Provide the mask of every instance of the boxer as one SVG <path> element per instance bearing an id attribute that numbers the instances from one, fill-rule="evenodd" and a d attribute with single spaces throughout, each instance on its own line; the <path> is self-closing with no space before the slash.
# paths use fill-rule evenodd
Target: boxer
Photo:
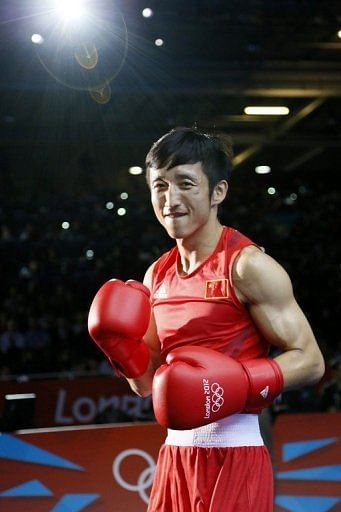
<path id="1" fill-rule="evenodd" d="M 148 508 L 148 512 L 273 512 L 273 475 L 270 457 L 259 430 L 258 416 L 282 391 L 313 384 L 320 380 L 324 372 L 324 361 L 311 327 L 294 296 L 291 281 L 285 269 L 253 241 L 235 229 L 221 224 L 218 211 L 227 194 L 232 165 L 232 148 L 229 140 L 223 135 L 206 134 L 192 128 L 177 128 L 166 134 L 153 144 L 146 158 L 146 176 L 156 217 L 175 243 L 174 247 L 155 261 L 146 272 L 143 284 L 104 284 L 89 313 L 89 333 L 111 362 L 127 379 L 132 389 L 141 396 L 152 395 L 156 419 L 169 430 L 160 451 Z M 275 358 L 268 357 L 273 346 L 278 354 Z"/>

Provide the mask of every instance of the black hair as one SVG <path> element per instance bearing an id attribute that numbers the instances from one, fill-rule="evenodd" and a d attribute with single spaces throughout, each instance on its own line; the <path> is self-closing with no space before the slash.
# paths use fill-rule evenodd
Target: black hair
<path id="1" fill-rule="evenodd" d="M 179 127 L 171 130 L 154 143 L 151 148 L 146 157 L 146 179 L 149 186 L 149 172 L 151 168 L 164 168 L 167 170 L 179 165 L 201 163 L 203 171 L 208 178 L 210 194 L 212 194 L 214 188 L 217 183 L 222 180 L 229 181 L 231 175 L 233 154 L 232 145 L 230 137 L 223 133 L 204 133 L 195 128 Z"/>

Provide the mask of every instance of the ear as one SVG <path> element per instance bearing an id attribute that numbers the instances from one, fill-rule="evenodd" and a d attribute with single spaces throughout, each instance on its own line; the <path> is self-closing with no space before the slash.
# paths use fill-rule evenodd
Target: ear
<path id="1" fill-rule="evenodd" d="M 211 200 L 211 206 L 219 205 L 225 198 L 227 194 L 228 188 L 228 184 L 226 180 L 220 180 L 215 186 L 212 193 Z"/>

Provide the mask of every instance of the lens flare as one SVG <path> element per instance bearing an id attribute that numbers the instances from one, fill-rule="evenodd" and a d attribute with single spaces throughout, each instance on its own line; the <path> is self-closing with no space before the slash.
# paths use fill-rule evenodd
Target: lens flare
<path id="1" fill-rule="evenodd" d="M 124 17 L 112 0 L 89 2 L 78 0 L 57 0 L 53 11 L 48 10 L 35 19 L 35 34 L 44 33 L 44 44 L 36 44 L 32 45 L 43 67 L 56 81 L 72 89 L 88 91 L 95 100 L 100 103 L 106 103 L 111 98 L 111 89 L 110 84 L 120 72 L 126 60 L 128 48 L 128 33 Z M 77 22 L 73 22 L 76 16 Z M 60 16 L 63 11 L 65 15 Z"/>

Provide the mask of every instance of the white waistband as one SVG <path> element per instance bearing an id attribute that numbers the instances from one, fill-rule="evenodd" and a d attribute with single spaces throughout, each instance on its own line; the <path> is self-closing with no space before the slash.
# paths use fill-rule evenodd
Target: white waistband
<path id="1" fill-rule="evenodd" d="M 259 426 L 258 415 L 254 414 L 237 414 L 232 416 L 227 417 L 205 426 L 189 430 L 176 430 L 168 429 L 168 434 L 164 444 L 179 446 L 223 447 L 254 446 L 262 446 L 264 443 L 261 435 Z"/>

